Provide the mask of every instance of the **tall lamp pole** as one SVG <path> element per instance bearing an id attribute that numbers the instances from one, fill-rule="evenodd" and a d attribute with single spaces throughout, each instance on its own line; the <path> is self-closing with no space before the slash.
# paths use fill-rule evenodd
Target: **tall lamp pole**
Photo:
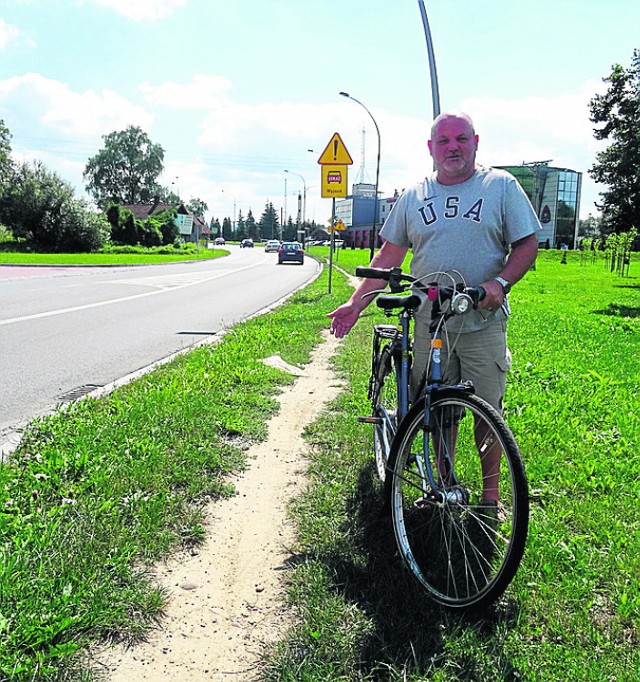
<path id="1" fill-rule="evenodd" d="M 373 259 L 375 245 L 377 240 L 376 227 L 376 223 L 378 211 L 378 191 L 380 164 L 381 141 L 379 128 L 375 119 L 367 107 L 362 102 L 345 92 L 340 92 L 339 94 L 355 102 L 363 107 L 373 122 L 377 133 L 378 142 L 376 171 L 375 190 L 374 212 L 370 243 L 370 259 Z"/>
<path id="2" fill-rule="evenodd" d="M 303 183 L 303 198 L 302 221 L 302 229 L 305 230 L 306 214 L 306 201 L 307 187 L 306 182 L 303 176 L 295 172 L 285 169 L 284 172 L 295 175 L 301 179 Z"/>
<path id="3" fill-rule="evenodd" d="M 440 114 L 440 100 L 437 74 L 434 51 L 427 15 L 423 0 L 418 0 L 427 46 L 431 85 L 432 97 L 433 120 Z"/>
<path id="4" fill-rule="evenodd" d="M 233 214 L 232 233 L 233 237 L 235 237 L 236 229 L 236 203 L 237 205 L 236 199 L 234 195 L 222 189 L 221 192 L 229 194 L 229 196 L 231 196 L 233 200 Z"/>

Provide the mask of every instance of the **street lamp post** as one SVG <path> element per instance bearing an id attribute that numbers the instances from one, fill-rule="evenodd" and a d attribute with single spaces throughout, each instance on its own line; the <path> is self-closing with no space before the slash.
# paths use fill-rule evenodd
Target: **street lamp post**
<path id="1" fill-rule="evenodd" d="M 376 223 L 378 211 L 378 191 L 380 164 L 381 142 L 380 132 L 377 123 L 375 119 L 369 110 L 362 102 L 345 92 L 340 92 L 339 94 L 355 102 L 365 109 L 373 122 L 377 133 L 378 143 L 376 171 L 375 190 L 374 210 L 370 244 L 370 258 L 373 259 L 375 245 L 377 240 L 376 227 Z"/>
<path id="2" fill-rule="evenodd" d="M 235 196 L 229 192 L 225 192 L 224 188 L 220 192 L 228 194 L 232 197 L 233 201 L 233 214 L 232 233 L 233 237 L 235 237 L 236 229 L 236 206 L 237 202 Z"/>
<path id="3" fill-rule="evenodd" d="M 295 172 L 285 169 L 284 172 L 295 175 L 301 179 L 303 183 L 303 197 L 302 220 L 302 229 L 305 230 L 306 214 L 306 199 L 307 189 L 306 182 L 303 176 Z"/>
<path id="4" fill-rule="evenodd" d="M 433 120 L 440 114 L 440 102 L 438 81 L 435 60 L 434 50 L 426 11 L 423 0 L 418 0 L 419 8 L 420 9 L 427 47 L 431 84 L 432 98 Z"/>

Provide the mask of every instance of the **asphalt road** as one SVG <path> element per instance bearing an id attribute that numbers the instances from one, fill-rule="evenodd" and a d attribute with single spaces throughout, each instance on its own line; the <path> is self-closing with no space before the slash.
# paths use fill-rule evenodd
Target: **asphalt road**
<path id="1" fill-rule="evenodd" d="M 264 252 L 263 248 L 245 249 L 230 247 L 230 256 L 209 261 L 149 266 L 108 267 L 35 267 L 23 268 L 0 266 L 0 443 L 30 420 L 97 387 L 102 387 L 234 325 L 279 300 L 311 279 L 320 266 L 308 256 L 303 266 L 296 264 L 277 265 L 277 254 Z"/>

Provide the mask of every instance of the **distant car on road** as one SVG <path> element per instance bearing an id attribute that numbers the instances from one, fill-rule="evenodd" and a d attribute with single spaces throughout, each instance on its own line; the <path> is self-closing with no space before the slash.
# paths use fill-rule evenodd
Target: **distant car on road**
<path id="1" fill-rule="evenodd" d="M 268 240 L 265 245 L 265 252 L 278 252 L 280 247 L 280 241 L 278 240 Z"/>
<path id="2" fill-rule="evenodd" d="M 296 262 L 302 265 L 304 261 L 304 252 L 302 246 L 299 242 L 284 242 L 280 247 L 278 254 L 278 264 L 281 264 L 285 262 Z"/>
<path id="3" fill-rule="evenodd" d="M 254 242 L 250 239 L 243 239 L 240 244 L 240 248 L 253 248 L 254 246 Z"/>
<path id="4" fill-rule="evenodd" d="M 218 237 L 214 240 L 214 244 L 217 245 L 224 245 L 226 244 L 226 240 L 222 237 Z"/>

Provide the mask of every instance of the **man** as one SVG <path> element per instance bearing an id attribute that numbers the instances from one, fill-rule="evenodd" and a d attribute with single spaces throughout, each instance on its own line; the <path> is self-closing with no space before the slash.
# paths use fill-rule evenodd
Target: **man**
<path id="1" fill-rule="evenodd" d="M 447 326 L 451 348 L 446 346 L 442 355 L 443 378 L 449 383 L 472 380 L 478 395 L 501 411 L 510 355 L 506 343 L 507 293 L 526 273 L 534 263 L 537 255 L 537 235 L 540 224 L 526 195 L 513 176 L 501 170 L 486 168 L 475 164 L 479 138 L 469 116 L 462 113 L 442 113 L 433 123 L 428 147 L 435 165 L 435 172 L 420 183 L 406 190 L 397 201 L 380 233 L 384 243 L 371 262 L 371 266 L 385 268 L 401 266 L 409 247 L 413 252 L 411 271 L 415 277 L 431 276 L 426 281 L 438 280 L 450 284 L 451 278 L 445 272 L 469 286 L 482 286 L 487 292 L 477 311 L 450 320 Z M 372 297 L 362 298 L 364 294 L 380 288 L 380 280 L 365 279 L 347 302 L 328 315 L 331 319 L 331 332 L 340 338 L 349 332 Z M 429 305 L 426 301 L 416 314 L 412 392 L 416 390 L 427 362 L 429 351 Z M 497 490 L 486 495 L 497 500 Z"/>

